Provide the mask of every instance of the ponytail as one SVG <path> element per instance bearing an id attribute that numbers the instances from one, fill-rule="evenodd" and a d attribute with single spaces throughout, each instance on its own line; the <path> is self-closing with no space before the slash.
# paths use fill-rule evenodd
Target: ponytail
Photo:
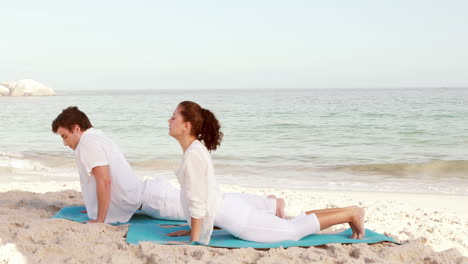
<path id="1" fill-rule="evenodd" d="M 185 122 L 190 122 L 192 126 L 191 134 L 204 144 L 209 151 L 216 150 L 218 146 L 220 146 L 224 134 L 220 131 L 221 127 L 219 122 L 213 113 L 209 110 L 203 108 L 199 105 L 193 102 L 188 101 L 184 101 L 179 104 L 182 108 L 181 113 L 183 117 Z"/>
<path id="2" fill-rule="evenodd" d="M 222 140 L 223 134 L 220 130 L 221 126 L 219 122 L 213 113 L 209 110 L 201 108 L 201 110 L 203 119 L 203 123 L 199 134 L 197 139 L 204 143 L 208 150 L 216 150 L 218 146 L 220 146 Z"/>

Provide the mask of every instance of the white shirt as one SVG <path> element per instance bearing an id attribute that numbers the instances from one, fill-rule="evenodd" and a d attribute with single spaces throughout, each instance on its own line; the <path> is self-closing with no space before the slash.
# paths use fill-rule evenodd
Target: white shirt
<path id="1" fill-rule="evenodd" d="M 216 182 L 214 174 L 214 170 L 210 154 L 204 145 L 196 139 L 187 149 L 184 154 L 181 168 L 176 172 L 181 188 L 180 198 L 183 210 L 189 224 L 191 224 L 191 218 L 202 219 L 201 231 L 198 243 L 209 244 L 211 235 L 213 230 L 214 219 L 218 210 L 221 206 L 223 199 L 223 195 Z"/>
<path id="2" fill-rule="evenodd" d="M 81 190 L 89 219 L 97 220 L 98 204 L 95 178 L 91 173 L 93 168 L 108 165 L 110 170 L 111 190 L 111 195 L 109 207 L 105 221 L 106 223 L 127 222 L 142 203 L 142 184 L 133 172 L 125 157 L 114 143 L 100 131 L 92 128 L 90 128 L 83 133 L 75 151 L 76 161 L 80 177 Z"/>

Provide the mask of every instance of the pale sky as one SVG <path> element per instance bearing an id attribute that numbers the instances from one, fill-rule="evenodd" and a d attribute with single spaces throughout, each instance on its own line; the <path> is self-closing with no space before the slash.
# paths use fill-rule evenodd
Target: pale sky
<path id="1" fill-rule="evenodd" d="M 78 90 L 127 89 L 260 88 L 393 88 L 422 87 L 468 87 L 468 1 L 395 0 L 331 1 L 293 0 L 281 1 L 267 0 L 203 1 L 127 1 L 87 0 L 73 1 L 59 0 L 2 1 L 0 21 L 0 82 L 29 78 L 42 82 L 57 91 Z"/>

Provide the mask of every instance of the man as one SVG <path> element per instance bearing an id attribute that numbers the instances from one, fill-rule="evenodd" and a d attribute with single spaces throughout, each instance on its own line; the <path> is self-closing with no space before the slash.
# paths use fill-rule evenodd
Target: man
<path id="1" fill-rule="evenodd" d="M 128 222 L 133 214 L 140 208 L 147 215 L 157 218 L 175 220 L 185 220 L 180 202 L 180 192 L 163 179 L 155 179 L 142 182 L 136 176 L 122 153 L 114 142 L 106 136 L 100 130 L 94 129 L 87 116 L 74 105 L 63 110 L 52 123 L 52 131 L 61 136 L 64 144 L 75 151 L 75 157 L 80 177 L 80 184 L 86 209 L 90 222 L 109 223 L 123 223 Z M 266 197 L 248 194 L 242 194 L 257 210 L 263 210 L 284 218 L 284 201 L 273 196 Z"/>
<path id="2" fill-rule="evenodd" d="M 58 134 L 62 137 L 64 145 L 69 147 L 75 151 L 75 156 L 80 178 L 82 193 L 88 216 L 92 220 L 89 222 L 103 222 L 108 223 L 127 222 L 142 203 L 143 184 L 134 174 L 130 166 L 123 155 L 115 144 L 100 131 L 93 128 L 87 116 L 76 107 L 68 107 L 53 121 L 52 126 L 53 132 Z"/>

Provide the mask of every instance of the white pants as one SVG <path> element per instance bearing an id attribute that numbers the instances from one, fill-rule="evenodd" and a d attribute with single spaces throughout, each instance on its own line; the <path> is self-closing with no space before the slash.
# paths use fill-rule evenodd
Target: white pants
<path id="1" fill-rule="evenodd" d="M 166 179 L 153 179 L 144 181 L 142 200 L 142 212 L 147 215 L 157 219 L 176 220 L 186 221 L 187 218 L 185 217 L 180 200 L 180 191 L 171 185 Z M 231 193 L 226 195 L 232 196 L 244 201 L 252 208 L 257 211 L 274 215 L 276 214 L 276 199 L 270 199 L 264 196 L 242 193 Z"/>
<path id="2" fill-rule="evenodd" d="M 186 219 L 181 205 L 180 198 L 180 191 L 171 185 L 168 181 L 164 179 L 157 179 L 146 180 L 143 184 L 142 207 L 142 212 L 147 215 L 151 217 L 159 219 L 172 220 L 179 220 L 186 221 Z"/>
<path id="3" fill-rule="evenodd" d="M 263 211 L 255 210 L 244 197 L 231 194 L 225 194 L 223 204 L 217 214 L 215 220 L 215 225 L 220 227 L 233 235 L 242 239 L 257 242 L 270 243 L 288 240 L 296 241 L 306 236 L 320 231 L 320 224 L 315 214 L 308 215 L 304 214 L 292 219 L 283 219 L 278 217 L 273 214 Z"/>

